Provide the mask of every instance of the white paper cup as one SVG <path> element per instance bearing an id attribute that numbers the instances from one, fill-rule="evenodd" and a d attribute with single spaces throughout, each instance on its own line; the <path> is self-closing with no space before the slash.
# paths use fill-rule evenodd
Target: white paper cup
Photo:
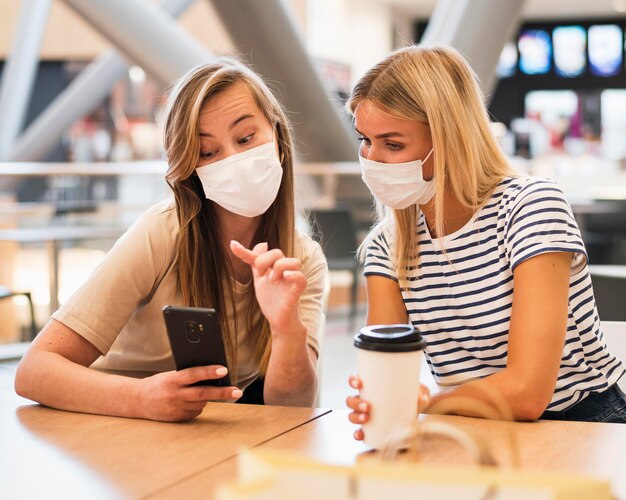
<path id="1" fill-rule="evenodd" d="M 412 426 L 416 419 L 420 381 L 420 371 L 425 343 L 417 331 L 410 325 L 375 325 L 363 328 L 354 338 L 357 349 L 357 360 L 358 372 L 363 384 L 360 395 L 371 404 L 370 419 L 363 426 L 364 442 L 373 448 L 382 448 L 391 440 L 395 440 L 409 434 Z"/>

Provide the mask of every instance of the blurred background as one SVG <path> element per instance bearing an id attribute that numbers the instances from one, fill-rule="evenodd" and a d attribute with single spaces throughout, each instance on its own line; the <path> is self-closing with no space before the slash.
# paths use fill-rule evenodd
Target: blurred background
<path id="1" fill-rule="evenodd" d="M 554 178 L 562 184 L 578 220 L 596 272 L 624 280 L 626 259 L 626 0 L 283 0 L 0 0 L 0 300 L 0 336 L 0 343 L 28 341 L 53 311 L 82 283 L 117 238 L 148 206 L 170 195 L 163 179 L 160 115 L 169 84 L 194 64 L 222 55 L 240 56 L 262 74 L 283 101 L 295 126 L 298 149 L 297 167 L 298 203 L 301 227 L 316 232 L 326 250 L 332 271 L 327 307 L 327 340 L 353 332 L 363 322 L 364 292 L 354 251 L 373 221 L 372 199 L 360 178 L 356 137 L 341 106 L 359 76 L 393 49 L 414 43 L 447 43 L 464 53 L 482 80 L 495 134 L 516 168 L 530 174 Z M 349 340 L 333 347 L 338 360 L 348 355 Z M 318 222 L 312 228 L 305 214 L 312 213 Z"/>

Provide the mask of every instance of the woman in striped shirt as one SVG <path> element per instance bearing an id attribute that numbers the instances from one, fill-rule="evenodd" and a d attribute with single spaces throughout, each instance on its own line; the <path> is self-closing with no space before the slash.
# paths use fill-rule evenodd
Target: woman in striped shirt
<path id="1" fill-rule="evenodd" d="M 413 323 L 427 341 L 426 360 L 441 392 L 429 397 L 424 390 L 420 411 L 455 396 L 491 403 L 493 393 L 499 394 L 515 420 L 551 419 L 626 422 L 626 398 L 615 383 L 626 372 L 621 362 L 606 348 L 594 299 L 584 245 L 570 207 L 558 186 L 549 180 L 516 176 L 490 132 L 488 116 L 475 75 L 458 52 L 448 48 L 412 46 L 395 52 L 371 69 L 357 84 L 347 104 L 361 138 L 360 157 L 364 180 L 378 201 L 380 220 L 363 244 L 368 300 L 367 324 Z M 361 424 L 369 419 L 370 403 L 356 396 L 347 399 L 352 423 Z M 361 380 L 356 375 L 349 380 L 352 388 L 361 389 Z M 472 415 L 472 410 L 459 408 L 458 414 Z M 362 430 L 356 430 L 355 438 L 363 438 Z"/>

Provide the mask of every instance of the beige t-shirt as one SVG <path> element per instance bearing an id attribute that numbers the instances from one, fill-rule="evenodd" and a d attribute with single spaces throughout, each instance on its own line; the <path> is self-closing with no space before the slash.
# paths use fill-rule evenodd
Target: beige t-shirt
<path id="1" fill-rule="evenodd" d="M 100 369 L 122 371 L 162 372 L 175 369 L 161 309 L 166 305 L 182 305 L 182 297 L 177 291 L 177 269 L 173 263 L 179 226 L 173 202 L 168 200 L 149 208 L 118 241 L 88 279 L 52 317 L 66 325 L 94 345 L 103 354 L 91 366 Z M 305 235 L 297 234 L 296 255 L 302 262 L 302 270 L 307 280 L 307 286 L 300 299 L 301 318 L 307 329 L 307 344 L 316 351 L 319 351 L 317 335 L 322 315 L 322 296 L 327 269 L 326 260 L 318 244 Z M 238 330 L 237 339 L 238 386 L 243 389 L 259 375 L 259 369 L 253 359 L 253 350 L 247 341 L 248 331 Z M 228 320 L 233 324 L 233 314 L 241 314 L 242 301 L 238 300 L 246 286 L 236 282 L 234 287 L 236 311 L 227 311 Z"/>

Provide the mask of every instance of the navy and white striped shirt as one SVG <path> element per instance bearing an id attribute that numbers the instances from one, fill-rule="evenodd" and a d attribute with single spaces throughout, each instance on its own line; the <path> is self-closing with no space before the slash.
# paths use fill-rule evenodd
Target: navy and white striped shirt
<path id="1" fill-rule="evenodd" d="M 592 392 L 601 392 L 616 382 L 625 372 L 623 364 L 607 350 L 601 330 L 587 265 L 586 251 L 569 205 L 559 187 L 551 180 L 534 178 L 506 178 L 497 187 L 491 197 L 463 228 L 441 239 L 431 238 L 422 212 L 418 221 L 418 273 L 413 262 L 409 261 L 407 288 L 402 288 L 402 296 L 411 322 L 423 335 L 427 343 L 426 358 L 435 379 L 440 386 L 453 386 L 496 373 L 506 367 L 509 327 L 513 296 L 513 271 L 518 264 L 536 255 L 551 252 L 569 252 L 573 253 L 569 290 L 567 333 L 555 391 L 548 409 L 552 411 L 561 411 L 579 402 Z M 391 234 L 389 228 L 381 228 L 372 237 L 367 247 L 364 275 L 380 275 L 397 281 L 397 273 L 390 257 Z"/>

